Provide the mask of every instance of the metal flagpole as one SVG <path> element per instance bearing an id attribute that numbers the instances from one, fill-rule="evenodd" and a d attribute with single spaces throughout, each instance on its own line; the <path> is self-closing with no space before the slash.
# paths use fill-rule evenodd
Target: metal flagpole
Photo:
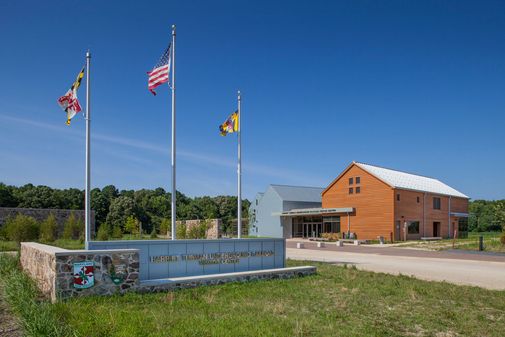
<path id="1" fill-rule="evenodd" d="M 89 249 L 89 243 L 91 235 L 90 226 L 90 62 L 91 56 L 89 50 L 86 53 L 86 114 L 85 118 L 86 124 L 86 141 L 85 150 L 86 154 L 85 165 L 86 166 L 85 171 L 85 249 Z"/>
<path id="2" fill-rule="evenodd" d="M 237 169 L 238 177 L 238 199 L 237 222 L 238 238 L 241 239 L 242 229 L 242 221 L 241 198 L 241 94 L 239 90 L 238 92 L 238 148 L 238 171 Z"/>
<path id="3" fill-rule="evenodd" d="M 176 26 L 172 24 L 172 84 L 172 133 L 171 156 L 172 180 L 171 203 L 171 232 L 172 240 L 176 240 L 176 133 L 175 135 L 176 129 L 175 125 L 176 121 L 175 94 L 176 90 L 175 81 L 175 48 Z"/>

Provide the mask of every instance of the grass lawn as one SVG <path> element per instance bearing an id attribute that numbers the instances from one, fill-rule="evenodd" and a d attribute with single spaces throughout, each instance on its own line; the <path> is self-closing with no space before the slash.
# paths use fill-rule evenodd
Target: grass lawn
<path id="1" fill-rule="evenodd" d="M 8 241 L 0 240 L 0 252 L 9 251 L 15 251 L 19 249 L 17 243 L 13 241 Z"/>
<path id="2" fill-rule="evenodd" d="M 291 280 L 281 280 L 198 288 L 176 292 L 144 295 L 130 294 L 125 296 L 84 298 L 72 300 L 56 305 L 69 325 L 77 327 L 81 335 L 90 336 L 298 336 L 463 336 L 502 336 L 505 329 L 505 292 L 492 291 L 417 280 L 412 278 L 370 273 L 326 264 L 317 264 L 319 275 Z M 290 262 L 289 265 L 301 265 L 303 262 Z"/>
<path id="3" fill-rule="evenodd" d="M 42 243 L 63 248 L 68 249 L 84 249 L 84 242 L 80 240 L 64 239 L 58 239 L 53 242 L 40 242 Z M 10 241 L 0 240 L 0 252 L 5 251 L 18 251 L 19 247 L 16 242 Z M 152 240 L 149 235 L 143 235 L 141 238 L 140 236 L 124 235 L 122 240 Z M 160 237 L 157 239 L 165 239 Z"/>
<path id="4" fill-rule="evenodd" d="M 500 238 L 501 232 L 481 232 L 483 233 L 468 232 L 468 238 L 461 239 L 457 239 L 454 245 L 454 249 L 469 250 L 473 250 L 478 251 L 478 244 L 479 236 L 483 235 L 484 241 L 484 250 L 491 252 L 501 252 L 505 253 L 505 245 L 501 245 Z M 444 240 L 432 241 L 410 241 L 400 244 L 400 247 L 420 248 L 434 250 L 440 250 L 453 249 L 453 239 L 442 239 Z"/>
<path id="5" fill-rule="evenodd" d="M 53 242 L 46 242 L 48 243 L 42 242 L 42 243 L 67 249 L 84 249 L 84 243 L 80 240 L 58 239 Z M 17 243 L 13 241 L 8 241 L 0 240 L 0 252 L 9 251 L 19 251 L 19 247 Z"/>
<path id="6" fill-rule="evenodd" d="M 502 336 L 505 329 L 505 291 L 491 291 L 478 288 L 417 280 L 409 277 L 378 274 L 326 264 L 317 263 L 318 275 L 288 280 L 277 280 L 194 288 L 175 292 L 141 295 L 132 293 L 122 296 L 77 298 L 53 305 L 36 299 L 36 293 L 29 289 L 31 284 L 12 262 L 14 258 L 0 256 L 0 282 L 6 282 L 7 301 L 21 317 L 31 335 L 68 336 L 70 331 L 77 336 Z M 289 261 L 290 266 L 307 264 L 302 262 Z"/>

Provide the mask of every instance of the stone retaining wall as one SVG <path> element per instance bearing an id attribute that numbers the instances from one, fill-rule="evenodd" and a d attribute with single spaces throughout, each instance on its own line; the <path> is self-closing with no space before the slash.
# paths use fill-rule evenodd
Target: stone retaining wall
<path id="1" fill-rule="evenodd" d="M 56 251 L 61 251 L 62 249 L 56 247 L 48 246 L 36 243 L 22 243 L 20 251 L 20 263 L 25 273 L 26 273 L 35 280 L 37 285 L 43 294 L 53 300 L 56 298 L 56 289 L 55 285 L 56 277 L 56 257 L 55 255 Z"/>
<path id="2" fill-rule="evenodd" d="M 68 250 L 32 242 L 21 243 L 21 265 L 24 271 L 34 279 L 41 292 L 54 302 L 60 299 L 78 296 L 99 295 L 108 295 L 116 293 L 123 293 L 139 285 L 139 256 L 138 249 L 93 250 Z M 74 264 L 80 262 L 93 262 L 93 268 L 94 286 L 86 289 L 78 289 L 74 287 Z"/>
<path id="3" fill-rule="evenodd" d="M 38 221 L 41 222 L 45 220 L 52 213 L 55 217 L 58 226 L 57 229 L 57 235 L 61 236 L 63 232 L 64 224 L 70 215 L 73 214 L 77 220 L 81 220 L 84 224 L 84 210 L 51 209 L 22 208 L 18 208 L 0 207 L 0 227 L 2 227 L 5 223 L 9 217 L 14 217 L 19 214 L 29 216 L 34 218 Z M 95 215 L 94 210 L 91 210 L 91 230 L 94 234 L 95 220 Z"/>
<path id="4" fill-rule="evenodd" d="M 54 302 L 72 297 L 95 295 L 109 295 L 134 291 L 142 293 L 169 291 L 206 285 L 214 285 L 232 282 L 244 282 L 271 279 L 283 279 L 310 275 L 316 273 L 316 268 L 311 266 L 272 269 L 230 273 L 141 281 L 139 277 L 139 249 L 80 250 L 69 250 L 33 242 L 21 243 L 20 260 L 22 268 L 29 276 L 33 278 L 42 293 Z M 92 263 L 93 269 L 94 285 L 85 289 L 76 289 L 74 278 L 74 264 L 82 262 Z"/>
<path id="5" fill-rule="evenodd" d="M 312 275 L 316 273 L 316 267 L 310 266 L 301 266 L 303 267 L 282 268 L 267 270 L 240 272 L 225 274 L 220 274 L 190 277 L 185 277 L 163 280 L 142 281 L 137 291 L 141 293 L 171 291 L 207 285 L 217 285 L 234 282 L 246 282 L 277 279 L 287 279 Z"/>
<path id="6" fill-rule="evenodd" d="M 221 227 L 222 223 L 221 219 L 213 219 L 205 220 L 197 219 L 195 220 L 184 220 L 183 222 L 186 226 L 186 234 L 187 232 L 188 234 L 192 227 L 198 226 L 204 221 L 208 221 L 208 226 L 209 226 L 206 232 L 206 239 L 217 239 L 221 237 Z M 175 223 L 180 224 L 181 222 L 182 221 L 178 221 Z"/>

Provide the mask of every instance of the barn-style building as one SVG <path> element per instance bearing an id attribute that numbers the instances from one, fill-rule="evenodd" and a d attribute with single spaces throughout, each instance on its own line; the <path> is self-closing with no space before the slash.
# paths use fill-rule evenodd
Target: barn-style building
<path id="1" fill-rule="evenodd" d="M 362 163 L 353 162 L 320 193 L 321 207 L 288 208 L 275 206 L 270 203 L 271 199 L 268 195 L 271 187 L 263 194 L 259 194 L 251 206 L 251 212 L 254 216 L 253 228 L 258 236 L 295 237 L 320 237 L 322 233 L 333 232 L 349 235 L 365 240 L 374 240 L 381 236 L 388 240 L 396 241 L 434 237 L 450 238 L 455 235 L 462 236 L 466 234 L 468 211 L 468 196 L 434 178 L 427 177 Z M 290 205 L 298 205 L 296 198 L 306 200 L 308 196 L 304 196 L 303 191 L 310 193 L 311 202 L 316 202 L 313 195 L 316 188 L 298 188 L 293 186 L 285 189 L 284 199 L 290 199 Z M 289 190 L 296 191 L 296 196 L 290 197 Z M 278 229 L 272 232 L 273 225 Z"/>

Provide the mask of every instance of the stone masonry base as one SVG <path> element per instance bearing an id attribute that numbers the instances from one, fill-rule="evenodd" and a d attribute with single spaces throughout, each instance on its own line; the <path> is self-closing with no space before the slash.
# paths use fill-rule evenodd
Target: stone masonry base
<path id="1" fill-rule="evenodd" d="M 312 266 L 302 266 L 298 267 L 280 268 L 254 271 L 228 273 L 207 275 L 173 278 L 152 280 L 140 281 L 140 287 L 136 290 L 142 293 L 151 292 L 155 292 L 175 290 L 195 287 L 205 285 L 216 285 L 234 282 L 246 282 L 262 280 L 282 279 L 286 279 L 311 275 L 316 273 L 316 267 Z"/>
<path id="2" fill-rule="evenodd" d="M 69 250 L 33 242 L 21 243 L 21 255 L 20 260 L 22 268 L 34 281 L 43 294 L 54 302 L 68 298 L 81 296 L 121 294 L 132 291 L 142 293 L 169 291 L 206 285 L 214 285 L 235 282 L 245 282 L 272 279 L 285 279 L 316 274 L 316 267 L 308 266 L 227 273 L 152 280 L 139 280 L 139 273 L 140 267 L 138 249 L 79 250 Z M 77 289 L 74 285 L 74 265 L 82 262 L 91 263 L 93 267 L 94 286 L 84 289 Z"/>

